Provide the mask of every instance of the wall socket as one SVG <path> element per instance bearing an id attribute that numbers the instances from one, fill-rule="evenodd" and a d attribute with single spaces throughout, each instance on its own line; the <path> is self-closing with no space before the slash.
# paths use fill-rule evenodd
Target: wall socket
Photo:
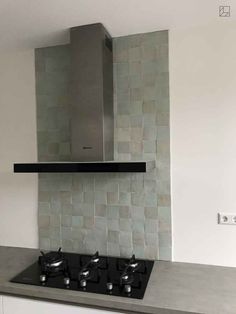
<path id="1" fill-rule="evenodd" d="M 218 224 L 231 225 L 236 225 L 236 213 L 218 213 Z"/>

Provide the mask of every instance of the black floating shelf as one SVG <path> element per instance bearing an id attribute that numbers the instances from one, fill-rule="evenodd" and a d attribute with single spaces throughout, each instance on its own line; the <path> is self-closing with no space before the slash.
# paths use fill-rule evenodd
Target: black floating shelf
<path id="1" fill-rule="evenodd" d="M 125 172 L 144 173 L 149 171 L 155 167 L 155 161 L 149 161 L 125 162 L 121 162 L 115 161 L 109 162 L 103 161 L 105 162 L 55 162 L 23 163 L 14 163 L 14 172 L 17 173 L 65 173 L 88 172 Z"/>

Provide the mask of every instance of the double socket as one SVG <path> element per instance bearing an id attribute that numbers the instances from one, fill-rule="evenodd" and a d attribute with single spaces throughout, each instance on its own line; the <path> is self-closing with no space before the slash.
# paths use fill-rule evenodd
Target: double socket
<path id="1" fill-rule="evenodd" d="M 236 213 L 218 213 L 218 224 L 229 225 L 236 225 Z"/>

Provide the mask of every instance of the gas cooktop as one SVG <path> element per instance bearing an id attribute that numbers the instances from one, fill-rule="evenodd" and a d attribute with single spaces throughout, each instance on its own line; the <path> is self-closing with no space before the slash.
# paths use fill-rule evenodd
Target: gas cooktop
<path id="1" fill-rule="evenodd" d="M 112 257 L 100 256 L 98 252 L 93 255 L 86 255 L 71 253 L 63 253 L 60 248 L 57 252 L 52 252 L 46 253 L 42 252 L 37 261 L 15 277 L 10 281 L 16 283 L 33 285 L 45 287 L 65 289 L 110 295 L 141 299 L 143 298 L 153 266 L 153 261 L 136 259 L 134 255 L 129 259 Z"/>

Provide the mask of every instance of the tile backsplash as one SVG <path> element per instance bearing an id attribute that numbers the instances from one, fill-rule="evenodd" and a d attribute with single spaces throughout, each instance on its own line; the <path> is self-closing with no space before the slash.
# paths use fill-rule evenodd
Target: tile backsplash
<path id="1" fill-rule="evenodd" d="M 142 258 L 171 260 L 171 212 L 170 189 L 170 150 L 169 127 L 169 84 L 168 61 L 168 30 L 150 33 L 127 36 L 113 39 L 114 53 L 114 102 L 115 136 L 115 160 L 156 160 L 157 169 L 149 173 L 125 174 L 108 173 L 87 174 L 83 173 L 73 174 L 39 174 L 39 244 L 41 249 L 55 249 L 60 246 L 66 251 L 94 253 L 97 249 L 102 254 L 106 254 L 118 256 L 129 256 L 133 253 Z M 39 161 L 70 160 L 70 45 L 35 49 L 37 111 L 38 152 Z"/>

